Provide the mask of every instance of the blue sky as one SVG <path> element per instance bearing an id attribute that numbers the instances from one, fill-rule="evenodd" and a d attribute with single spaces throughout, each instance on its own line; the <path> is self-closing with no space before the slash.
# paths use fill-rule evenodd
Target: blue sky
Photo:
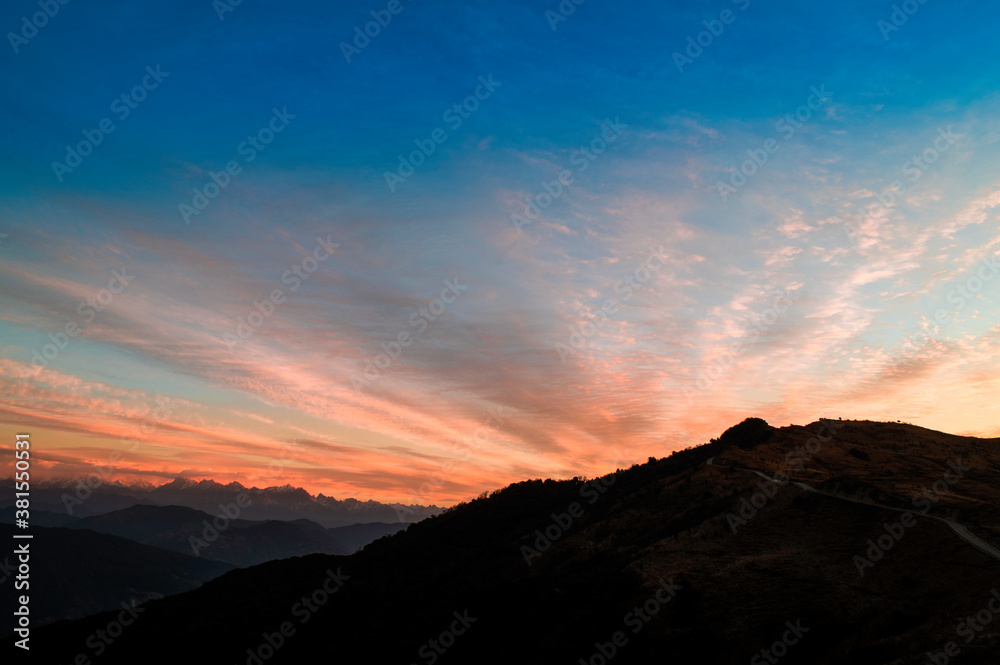
<path id="1" fill-rule="evenodd" d="M 145 4 L 72 0 L 15 51 L 9 35 L 0 67 L 5 137 L 0 153 L 0 362 L 0 433 L 34 427 L 52 442 L 45 469 L 51 476 L 79 476 L 119 447 L 122 434 L 149 420 L 142 450 L 116 466 L 116 479 L 187 477 L 297 485 L 338 495 L 446 504 L 525 477 L 585 475 L 703 441 L 750 414 L 783 424 L 836 416 L 904 420 L 952 432 L 998 435 L 1000 419 L 995 403 L 998 281 L 992 281 L 1000 197 L 996 8 L 978 3 L 913 2 L 904 23 L 892 3 L 714 2 L 611 4 L 588 0 L 552 27 L 559 3 L 409 2 L 347 63 L 342 46 L 389 4 L 244 1 L 221 15 L 209 0 Z M 52 166 L 107 117 L 115 128 L 69 173 Z M 187 224 L 180 211 L 233 160 L 241 171 Z M 392 191 L 385 177 L 438 129 L 447 137 Z M 573 178 L 529 225 L 511 223 L 567 169 Z M 88 321 L 86 304 L 123 268 L 135 278 Z M 17 33 L 40 5 L 18 0 L 0 9 L 4 33 Z M 246 339 L 228 345 L 244 322 L 278 288 L 284 297 Z M 403 331 L 414 337 L 373 381 L 363 371 Z M 42 367 L 31 359 L 69 322 L 81 331 Z M 276 109 L 284 125 L 250 162 L 246 140 L 269 126 Z M 301 452 L 276 478 L 261 469 L 288 444 Z M 444 113 L 477 92 L 482 94 L 456 128 Z M 679 72 L 674 53 L 687 51 L 689 38 L 706 44 Z M 123 119 L 119 101 L 146 78 L 147 87 Z M 577 152 L 603 135 L 616 138 L 591 160 Z M 464 285 L 452 301 L 434 304 L 449 278 Z M 444 308 L 417 333 L 420 307 Z M 287 273 L 317 259 L 295 290 Z M 808 117 L 790 133 L 781 118 L 798 111 Z M 718 184 L 740 182 L 739 168 L 753 173 L 723 198 Z M 332 254 L 317 248 L 320 237 L 339 246 Z M 747 331 L 748 323 L 763 315 L 774 320 Z"/>

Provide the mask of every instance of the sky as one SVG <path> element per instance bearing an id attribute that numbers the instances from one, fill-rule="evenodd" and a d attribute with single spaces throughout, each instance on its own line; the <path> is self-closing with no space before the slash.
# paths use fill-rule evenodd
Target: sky
<path id="1" fill-rule="evenodd" d="M 17 433 L 31 433 L 35 478 L 161 483 L 180 477 L 267 486 L 290 484 L 341 498 L 449 505 L 526 478 L 594 476 L 707 441 L 748 416 L 760 416 L 773 425 L 806 424 L 822 417 L 904 421 L 952 433 L 1000 437 L 1000 277 L 1000 73 L 999 6 L 965 1 L 841 2 L 710 0 L 679 3 L 532 0 L 520 2 L 189 0 L 162 2 L 12 0 L 0 8 L 0 95 L 0 443 L 7 454 Z"/>

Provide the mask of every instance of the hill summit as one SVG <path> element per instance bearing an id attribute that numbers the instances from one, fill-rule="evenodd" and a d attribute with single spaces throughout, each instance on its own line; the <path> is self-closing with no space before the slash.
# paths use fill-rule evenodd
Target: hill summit
<path id="1" fill-rule="evenodd" d="M 651 663 L 655 662 L 922 665 L 928 662 L 994 663 L 1000 645 L 1000 554 L 999 440 L 954 436 L 904 424 L 823 420 L 804 426 L 775 427 L 750 418 L 708 443 L 592 479 L 526 480 L 426 519 L 351 556 L 313 555 L 232 571 L 190 592 L 144 604 L 144 614 L 101 656 L 101 663 L 310 663 L 314 662 L 441 663 Z M 39 629 L 36 642 L 48 662 L 70 662 L 86 650 L 86 638 L 115 618 L 107 614 Z"/>

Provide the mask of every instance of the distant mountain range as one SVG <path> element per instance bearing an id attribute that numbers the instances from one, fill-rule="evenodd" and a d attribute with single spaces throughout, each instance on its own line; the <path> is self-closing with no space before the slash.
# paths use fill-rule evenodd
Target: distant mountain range
<path id="1" fill-rule="evenodd" d="M 127 538 L 141 543 L 195 556 L 219 560 L 241 567 L 259 564 L 270 560 L 315 553 L 336 554 L 350 553 L 323 527 L 306 519 L 289 522 L 275 520 L 255 521 L 219 518 L 188 507 L 137 505 L 126 509 L 80 520 L 80 527 Z"/>
<path id="2" fill-rule="evenodd" d="M 1000 623 L 993 612 L 1000 582 L 1000 441 L 947 435 L 909 425 L 847 421 L 775 428 L 752 418 L 726 431 L 718 440 L 597 479 L 526 480 L 423 521 L 348 556 L 318 554 L 232 571 L 187 593 L 146 603 L 142 620 L 129 627 L 100 660 L 101 664 L 374 662 L 379 663 L 609 663 L 620 665 L 668 662 L 893 665 L 923 665 L 928 662 L 994 663 L 1000 648 Z M 32 653 L 46 663 L 71 662 L 87 639 L 116 616 L 110 613 L 41 628 L 32 634 Z"/>
<path id="3" fill-rule="evenodd" d="M 117 482 L 104 483 L 86 493 L 79 493 L 75 482 L 65 481 L 33 484 L 31 498 L 33 509 L 82 517 L 93 516 L 127 508 L 137 504 L 184 506 L 215 515 L 220 515 L 220 505 L 224 506 L 235 502 L 238 495 L 245 492 L 251 503 L 240 511 L 239 518 L 258 521 L 275 520 L 290 521 L 306 519 L 328 528 L 375 522 L 389 523 L 404 522 L 413 523 L 443 511 L 437 506 L 390 504 L 352 499 L 339 500 L 321 494 L 313 496 L 303 489 L 290 486 L 259 488 L 248 488 L 239 483 L 222 484 L 211 480 L 198 481 L 178 479 L 157 487 L 146 483 L 128 485 Z M 13 505 L 13 491 L 0 497 L 0 509 Z"/>
<path id="4" fill-rule="evenodd" d="M 350 554 L 381 537 L 395 533 L 408 527 L 408 523 L 376 523 L 358 524 L 328 529 L 314 522 L 303 519 L 291 521 L 255 521 L 240 519 L 223 519 L 195 509 L 179 506 L 134 505 L 128 508 L 93 517 L 75 518 L 62 514 L 36 510 L 31 511 L 31 522 L 33 526 L 85 529 L 128 539 L 141 544 L 192 556 L 220 561 L 239 567 L 255 565 L 272 560 L 317 553 L 332 554 Z M 15 507 L 0 508 L 0 522 L 13 525 Z"/>
<path id="5" fill-rule="evenodd" d="M 18 591 L 14 589 L 18 563 L 12 547 L 0 557 L 0 589 L 5 600 L 4 609 L 14 607 L 13 598 L 23 593 L 31 597 L 32 626 L 40 626 L 62 619 L 76 619 L 105 610 L 121 608 L 121 604 L 140 604 L 149 600 L 194 589 L 204 582 L 233 569 L 231 564 L 208 559 L 201 559 L 134 542 L 128 539 L 81 529 L 31 527 L 30 532 L 33 537 L 30 541 L 15 541 L 12 537 L 16 527 L 6 522 L 0 525 L 0 537 L 7 543 L 30 542 L 30 589 Z M 0 634 L 7 635 L 14 629 L 11 611 L 4 611 L 0 620 Z"/>
<path id="6" fill-rule="evenodd" d="M 141 604 L 145 601 L 190 590 L 236 567 L 317 553 L 350 554 L 379 538 L 408 528 L 408 523 L 373 523 L 327 528 L 308 520 L 283 521 L 217 520 L 214 516 L 188 507 L 137 505 L 98 516 L 81 518 L 40 510 L 31 510 L 31 564 L 35 571 L 42 570 L 45 578 L 32 584 L 33 625 L 40 626 L 62 619 L 76 619 L 120 606 L 121 602 Z M 0 560 L 0 589 L 7 598 L 15 595 L 14 583 L 17 560 L 8 555 Z M 1 534 L 11 543 L 16 508 L 0 508 Z M 0 624 L 0 637 L 14 629 L 6 614 Z"/>

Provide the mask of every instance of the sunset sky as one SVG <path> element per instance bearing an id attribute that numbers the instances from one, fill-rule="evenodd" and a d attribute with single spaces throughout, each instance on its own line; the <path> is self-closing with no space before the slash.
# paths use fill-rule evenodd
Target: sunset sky
<path id="1" fill-rule="evenodd" d="M 69 2 L 27 39 L 22 18 L 39 12 L 38 3 L 16 0 L 0 8 L 6 51 L 0 58 L 0 438 L 8 451 L 17 432 L 31 432 L 39 478 L 78 477 L 121 451 L 110 478 L 161 483 L 179 476 L 261 486 L 290 484 L 337 497 L 448 505 L 525 478 L 593 476 L 705 441 L 750 415 L 780 426 L 830 417 L 905 421 L 948 432 L 1000 437 L 1000 40 L 1000 5 L 912 0 L 911 16 L 887 2 L 563 2 L 531 2 L 287 1 Z"/>

